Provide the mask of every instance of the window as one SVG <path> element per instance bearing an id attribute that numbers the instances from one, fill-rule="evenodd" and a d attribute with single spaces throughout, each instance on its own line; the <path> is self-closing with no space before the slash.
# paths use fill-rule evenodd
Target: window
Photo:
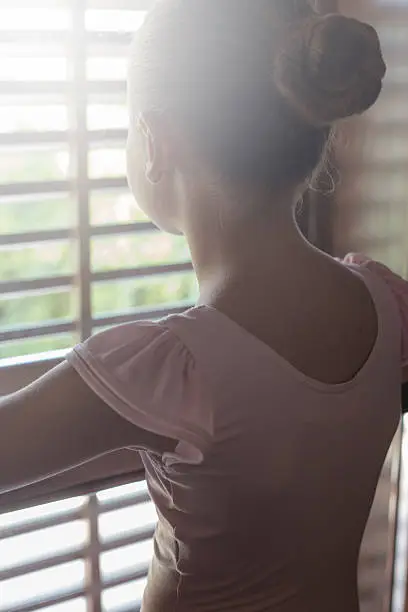
<path id="1" fill-rule="evenodd" d="M 86 612 L 90 609 L 112 611 L 136 610 L 144 587 L 145 577 L 152 550 L 152 536 L 156 515 L 143 482 L 104 492 L 89 498 L 77 498 L 0 516 L 0 610 L 6 612 L 25 612 L 39 610 L 46 612 Z"/>
<path id="2" fill-rule="evenodd" d="M 169 310 L 177 311 L 193 301 L 196 289 L 186 245 L 182 238 L 161 235 L 134 204 L 126 186 L 124 145 L 126 137 L 125 80 L 130 33 L 142 23 L 148 2 L 121 2 L 118 10 L 113 2 L 58 1 L 44 2 L 26 2 L 23 11 L 3 7 L 1 11 L 0 114 L 0 229 L 0 358 L 4 359 L 65 349 L 106 326 L 140 317 L 158 316 Z"/>
<path id="3" fill-rule="evenodd" d="M 185 240 L 159 233 L 135 204 L 126 185 L 124 146 L 126 135 L 125 81 L 128 45 L 132 33 L 141 25 L 150 2 L 145 0 L 15 0 L 11 3 L 0 0 L 0 390 L 9 393 L 54 365 L 73 344 L 108 326 L 141 318 L 152 318 L 181 310 L 195 302 L 196 287 Z M 143 482 L 83 498 L 73 499 L 0 516 L 0 612 L 73 612 L 133 610 L 142 592 L 149 558 L 155 513 Z"/>

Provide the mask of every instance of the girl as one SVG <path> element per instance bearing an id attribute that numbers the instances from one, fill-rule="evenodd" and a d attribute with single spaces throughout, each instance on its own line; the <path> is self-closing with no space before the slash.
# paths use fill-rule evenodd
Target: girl
<path id="1" fill-rule="evenodd" d="M 142 612 L 358 612 L 356 570 L 360 544 L 382 464 L 400 419 L 401 370 L 408 358 L 407 291 L 405 283 L 381 265 L 352 257 L 341 264 L 306 243 L 294 222 L 294 208 L 324 156 L 336 121 L 369 109 L 380 93 L 385 70 L 377 35 L 370 26 L 338 15 L 319 16 L 302 0 L 161 0 L 148 17 L 135 42 L 130 69 L 129 95 L 131 123 L 128 148 L 129 181 L 137 200 L 160 228 L 187 236 L 200 287 L 200 303 L 190 311 L 155 322 L 133 322 L 101 333 L 73 350 L 62 365 L 26 389 L 2 400 L 0 415 L 0 488 L 4 491 L 30 484 L 121 448 L 140 450 L 150 491 L 159 513 L 154 552 Z"/>

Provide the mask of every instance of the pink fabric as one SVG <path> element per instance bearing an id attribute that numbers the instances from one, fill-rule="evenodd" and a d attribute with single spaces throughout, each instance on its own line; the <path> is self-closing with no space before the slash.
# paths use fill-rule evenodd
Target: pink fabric
<path id="1" fill-rule="evenodd" d="M 190 463 L 200 462 L 211 437 L 211 419 L 202 382 L 194 360 L 188 349 L 165 324 L 142 321 L 118 326 L 94 336 L 87 342 L 78 346 L 68 358 L 91 388 L 126 419 L 151 432 L 179 440 L 175 455 L 169 455 L 163 459 L 169 463 L 182 459 Z"/>
<path id="2" fill-rule="evenodd" d="M 152 498 L 158 510 L 159 520 L 155 536 L 155 551 L 143 604 L 142 612 L 332 612 L 358 612 L 356 575 L 358 552 L 382 465 L 400 419 L 401 361 L 407 359 L 408 302 L 406 284 L 385 267 L 357 256 L 349 256 L 346 263 L 365 283 L 372 296 L 378 314 L 379 328 L 377 340 L 368 361 L 353 379 L 343 384 L 329 385 L 310 379 L 227 317 L 206 305 L 156 322 L 136 322 L 105 331 L 76 348 L 67 358 L 89 386 L 123 417 L 142 428 L 179 441 L 175 455 L 159 457 L 152 452 L 141 453 Z M 403 324 L 403 353 L 401 357 L 401 320 Z"/>
<path id="3" fill-rule="evenodd" d="M 408 365 L 408 282 L 403 279 L 398 275 L 393 272 L 385 265 L 369 258 L 362 254 L 348 254 L 344 260 L 345 265 L 353 264 L 367 269 L 371 271 L 386 283 L 393 295 L 398 305 L 401 321 L 402 345 L 402 366 Z"/>

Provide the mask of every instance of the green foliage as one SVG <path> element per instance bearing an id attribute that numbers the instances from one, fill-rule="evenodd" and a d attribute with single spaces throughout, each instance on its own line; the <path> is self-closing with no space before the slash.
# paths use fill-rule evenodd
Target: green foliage
<path id="1" fill-rule="evenodd" d="M 179 302 L 194 301 L 197 291 L 195 275 L 190 272 L 181 274 L 171 274 L 164 276 L 157 276 L 122 281 L 95 283 L 92 289 L 92 298 L 93 310 L 96 316 L 113 315 L 125 312 L 131 312 L 139 309 L 169 306 Z"/>
<path id="2" fill-rule="evenodd" d="M 8 199 L 0 202 L 0 230 L 1 234 L 7 234 L 69 228 L 74 227 L 76 220 L 76 207 L 74 199 L 67 196 L 50 195 L 52 196 L 39 196 L 23 197 Z M 0 172 L 0 181 L 2 176 Z"/>
<path id="3" fill-rule="evenodd" d="M 17 148 L 9 150 L 5 149 L 0 152 L 0 164 L 2 175 L 2 181 L 10 183 L 25 181 L 23 182 L 29 182 L 55 180 L 63 180 L 67 178 L 69 174 L 69 163 L 70 159 L 68 150 L 48 149 L 28 149 L 23 152 Z"/>
<path id="4" fill-rule="evenodd" d="M 9 282 L 78 274 L 78 244 L 75 233 L 75 220 L 77 216 L 77 205 L 74 197 L 56 196 L 36 198 L 17 198 L 0 201 L 0 233 L 4 235 L 53 229 L 72 229 L 72 239 L 28 244 L 0 248 L 0 281 Z M 187 272 L 116 281 L 94 283 L 91 289 L 92 310 L 95 317 L 133 312 L 141 309 L 170 306 L 180 302 L 194 301 L 197 291 L 194 274 Z M 94 237 L 91 241 L 91 267 L 93 272 L 100 272 L 184 262 L 190 259 L 185 239 L 152 231 Z M 21 294 L 5 294 L 0 297 L 0 331 L 12 328 L 31 327 L 51 322 L 63 322 L 77 319 L 79 308 L 79 294 L 76 286 L 55 290 L 45 290 Z M 2 168 L 0 182 L 25 181 L 61 178 L 60 174 L 64 175 L 64 160 L 58 151 L 32 152 L 19 160 L 13 155 Z M 143 222 L 147 219 L 126 192 L 92 192 L 90 199 L 90 221 L 98 225 Z M 76 335 L 65 334 L 0 343 L 0 358 L 24 355 L 69 347 L 77 341 Z"/>
<path id="5" fill-rule="evenodd" d="M 77 343 L 78 339 L 77 334 L 59 334 L 61 335 L 44 336 L 33 338 L 25 338 L 27 339 L 17 341 L 0 343 L 0 359 L 19 357 L 25 355 L 33 355 L 37 353 L 44 353 L 50 351 L 54 351 L 68 349 Z"/>

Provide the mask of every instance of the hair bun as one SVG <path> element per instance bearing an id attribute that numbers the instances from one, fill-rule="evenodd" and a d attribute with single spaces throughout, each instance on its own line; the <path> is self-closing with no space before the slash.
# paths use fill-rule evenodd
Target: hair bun
<path id="1" fill-rule="evenodd" d="M 277 58 L 275 68 L 275 81 L 280 92 L 284 97 L 310 124 L 318 126 L 327 126 L 340 119 L 364 112 L 374 104 L 380 94 L 386 70 L 378 36 L 374 28 L 355 19 L 335 14 L 323 16 L 315 16 L 303 22 L 300 28 L 295 31 Z"/>

